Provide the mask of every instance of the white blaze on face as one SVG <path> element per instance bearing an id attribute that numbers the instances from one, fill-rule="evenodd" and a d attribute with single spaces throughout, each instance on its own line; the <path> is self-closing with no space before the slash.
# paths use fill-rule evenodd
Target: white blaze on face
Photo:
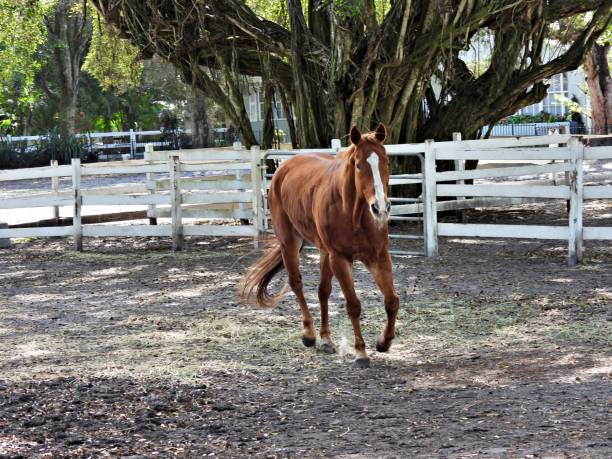
<path id="1" fill-rule="evenodd" d="M 371 153 L 367 159 L 367 163 L 369 164 L 372 171 L 374 181 L 376 198 L 376 203 L 381 213 L 386 211 L 386 203 L 384 191 L 384 187 L 382 182 L 379 167 L 379 156 L 375 153 Z"/>

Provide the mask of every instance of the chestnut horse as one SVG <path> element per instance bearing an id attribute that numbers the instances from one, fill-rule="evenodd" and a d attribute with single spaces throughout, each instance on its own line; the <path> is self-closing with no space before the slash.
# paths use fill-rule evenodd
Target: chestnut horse
<path id="1" fill-rule="evenodd" d="M 380 353 L 389 349 L 395 334 L 395 322 L 399 306 L 399 300 L 393 285 L 391 258 L 388 249 L 388 219 L 390 208 L 388 197 L 389 162 L 383 145 L 387 130 L 381 123 L 374 132 L 362 135 L 354 125 L 350 133 L 351 146 L 334 157 L 326 154 L 309 154 L 297 155 L 282 163 L 273 176 L 269 193 L 269 204 L 273 226 L 277 239 L 276 245 L 249 269 L 241 284 L 242 299 L 248 302 L 254 299 L 262 307 L 272 307 L 279 303 L 287 289 L 276 295 L 268 294 L 267 287 L 274 275 L 285 268 L 288 274 L 288 282 L 296 297 L 301 310 L 303 327 L 303 344 L 309 347 L 317 343 L 312 317 L 304 297 L 302 279 L 299 268 L 300 253 L 305 241 L 312 243 L 320 250 L 320 281 L 318 292 L 321 307 L 320 348 L 326 352 L 335 352 L 328 321 L 328 301 L 332 287 L 332 276 L 336 277 L 345 297 L 348 315 L 352 323 L 355 341 L 356 365 L 360 368 L 369 367 L 369 361 L 360 327 L 361 304 L 355 292 L 352 271 L 353 262 L 359 260 L 365 264 L 384 296 L 387 322 L 382 334 L 375 344 Z"/>

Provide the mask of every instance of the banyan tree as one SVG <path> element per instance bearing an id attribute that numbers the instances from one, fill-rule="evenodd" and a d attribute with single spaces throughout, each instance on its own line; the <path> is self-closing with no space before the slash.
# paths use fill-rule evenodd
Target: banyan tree
<path id="1" fill-rule="evenodd" d="M 331 138 L 345 136 L 353 124 L 363 129 L 373 128 L 379 121 L 388 125 L 388 143 L 421 141 L 426 138 L 449 139 L 453 132 L 461 132 L 466 139 L 478 136 L 481 129 L 545 97 L 548 77 L 577 68 L 611 20 L 612 0 L 289 0 L 282 2 L 249 0 L 93 0 L 94 4 L 108 22 L 140 49 L 144 57 L 156 54 L 174 63 L 186 81 L 201 90 L 223 108 L 230 121 L 241 133 L 247 145 L 256 142 L 244 104 L 242 79 L 249 76 L 261 76 L 268 115 L 272 95 L 280 99 L 288 115 L 293 142 L 302 147 L 328 146 Z M 581 14 L 583 27 L 575 33 L 573 41 L 552 59 L 545 57 L 545 44 L 561 20 L 566 20 Z M 473 72 L 463 54 L 477 34 L 486 34 L 493 43 L 483 72 Z"/>

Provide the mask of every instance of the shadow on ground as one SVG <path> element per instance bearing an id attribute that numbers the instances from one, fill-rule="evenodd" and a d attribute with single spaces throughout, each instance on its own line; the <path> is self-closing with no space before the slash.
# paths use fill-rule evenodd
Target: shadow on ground
<path id="1" fill-rule="evenodd" d="M 608 457 L 612 456 L 610 422 L 612 362 L 612 248 L 606 243 L 589 243 L 585 265 L 568 268 L 564 243 L 451 239 L 442 244 L 439 259 L 395 258 L 395 281 L 402 301 L 397 340 L 389 354 L 374 353 L 373 344 L 384 323 L 382 300 L 366 270 L 356 266 L 357 289 L 364 305 L 363 331 L 372 354 L 372 368 L 358 371 L 351 364 L 352 333 L 336 283 L 330 307 L 333 335 L 340 353 L 331 356 L 301 347 L 298 312 L 290 295 L 275 311 L 253 310 L 237 303 L 234 288 L 241 274 L 256 257 L 247 240 L 188 240 L 184 253 L 169 253 L 167 240 L 86 239 L 87 252 L 74 254 L 65 240 L 25 240 L 0 256 L 0 457 L 160 456 L 197 457 L 212 453 L 226 457 L 577 457 Z M 317 256 L 309 252 L 302 262 L 307 298 L 316 316 Z"/>

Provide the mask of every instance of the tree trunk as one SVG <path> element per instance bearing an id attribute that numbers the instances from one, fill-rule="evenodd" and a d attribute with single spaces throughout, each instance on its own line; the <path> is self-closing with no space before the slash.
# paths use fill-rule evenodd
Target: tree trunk
<path id="1" fill-rule="evenodd" d="M 610 0 L 571 0 L 544 2 L 529 0 L 399 0 L 385 3 L 384 11 L 375 0 L 331 2 L 323 0 L 287 0 L 287 24 L 275 23 L 253 10 L 242 0 L 209 0 L 205 2 L 153 0 L 142 2 L 135 0 L 91 0 L 109 22 L 114 24 L 146 54 L 157 53 L 179 66 L 188 78 L 220 104 L 248 143 L 252 133 L 237 80 L 241 76 L 266 76 L 263 56 L 268 56 L 276 86 L 282 86 L 294 109 L 297 144 L 301 147 L 328 147 L 331 137 L 345 137 L 353 123 L 366 130 L 382 122 L 388 126 L 387 143 L 415 142 L 426 139 L 449 140 L 453 132 L 462 132 L 465 139 L 474 138 L 481 127 L 494 123 L 523 107 L 541 100 L 547 94 L 545 80 L 556 74 L 577 68 L 582 62 L 585 50 L 590 48 L 612 19 Z M 550 25 L 560 19 L 587 12 L 592 14 L 571 45 L 552 61 L 545 62 L 543 42 L 550 36 Z M 473 36 L 483 30 L 494 38 L 490 65 L 483 74 L 474 76 L 460 56 L 460 51 L 470 48 Z M 400 159 L 394 165 L 405 173 L 416 167 L 413 159 Z M 220 71 L 227 87 L 220 91 L 218 82 L 207 76 Z"/>
<path id="2" fill-rule="evenodd" d="M 212 128 L 210 125 L 208 115 L 208 106 L 206 98 L 202 91 L 197 88 L 193 88 L 190 104 L 191 132 L 192 144 L 193 148 L 203 148 L 211 146 L 211 134 Z"/>
<path id="3" fill-rule="evenodd" d="M 274 96 L 274 87 L 269 54 L 263 54 L 261 58 L 262 60 L 262 85 L 260 89 L 263 93 L 263 125 L 260 145 L 262 149 L 268 149 L 273 148 L 274 143 L 275 129 L 273 108 Z"/>
<path id="4" fill-rule="evenodd" d="M 612 128 L 612 81 L 608 61 L 608 56 L 610 49 L 610 44 L 603 45 L 595 44 L 588 53 L 585 58 L 584 67 L 588 87 L 591 106 L 591 114 L 594 134 L 609 134 Z"/>
<path id="5" fill-rule="evenodd" d="M 296 149 L 299 148 L 299 145 L 297 137 L 297 133 L 294 120 L 293 111 L 291 104 L 287 97 L 285 89 L 281 86 L 277 85 L 278 92 L 281 102 L 286 121 L 287 121 L 292 148 Z"/>
<path id="6" fill-rule="evenodd" d="M 50 44 L 53 48 L 53 57 L 47 65 L 48 69 L 44 74 L 43 82 L 46 92 L 57 102 L 60 132 L 64 135 L 72 135 L 75 131 L 76 111 L 81 70 L 89 45 L 92 33 L 91 22 L 87 15 L 86 5 L 81 8 L 77 7 L 82 3 L 77 0 L 59 0 L 53 11 L 52 15 L 46 18 L 47 27 Z"/>

